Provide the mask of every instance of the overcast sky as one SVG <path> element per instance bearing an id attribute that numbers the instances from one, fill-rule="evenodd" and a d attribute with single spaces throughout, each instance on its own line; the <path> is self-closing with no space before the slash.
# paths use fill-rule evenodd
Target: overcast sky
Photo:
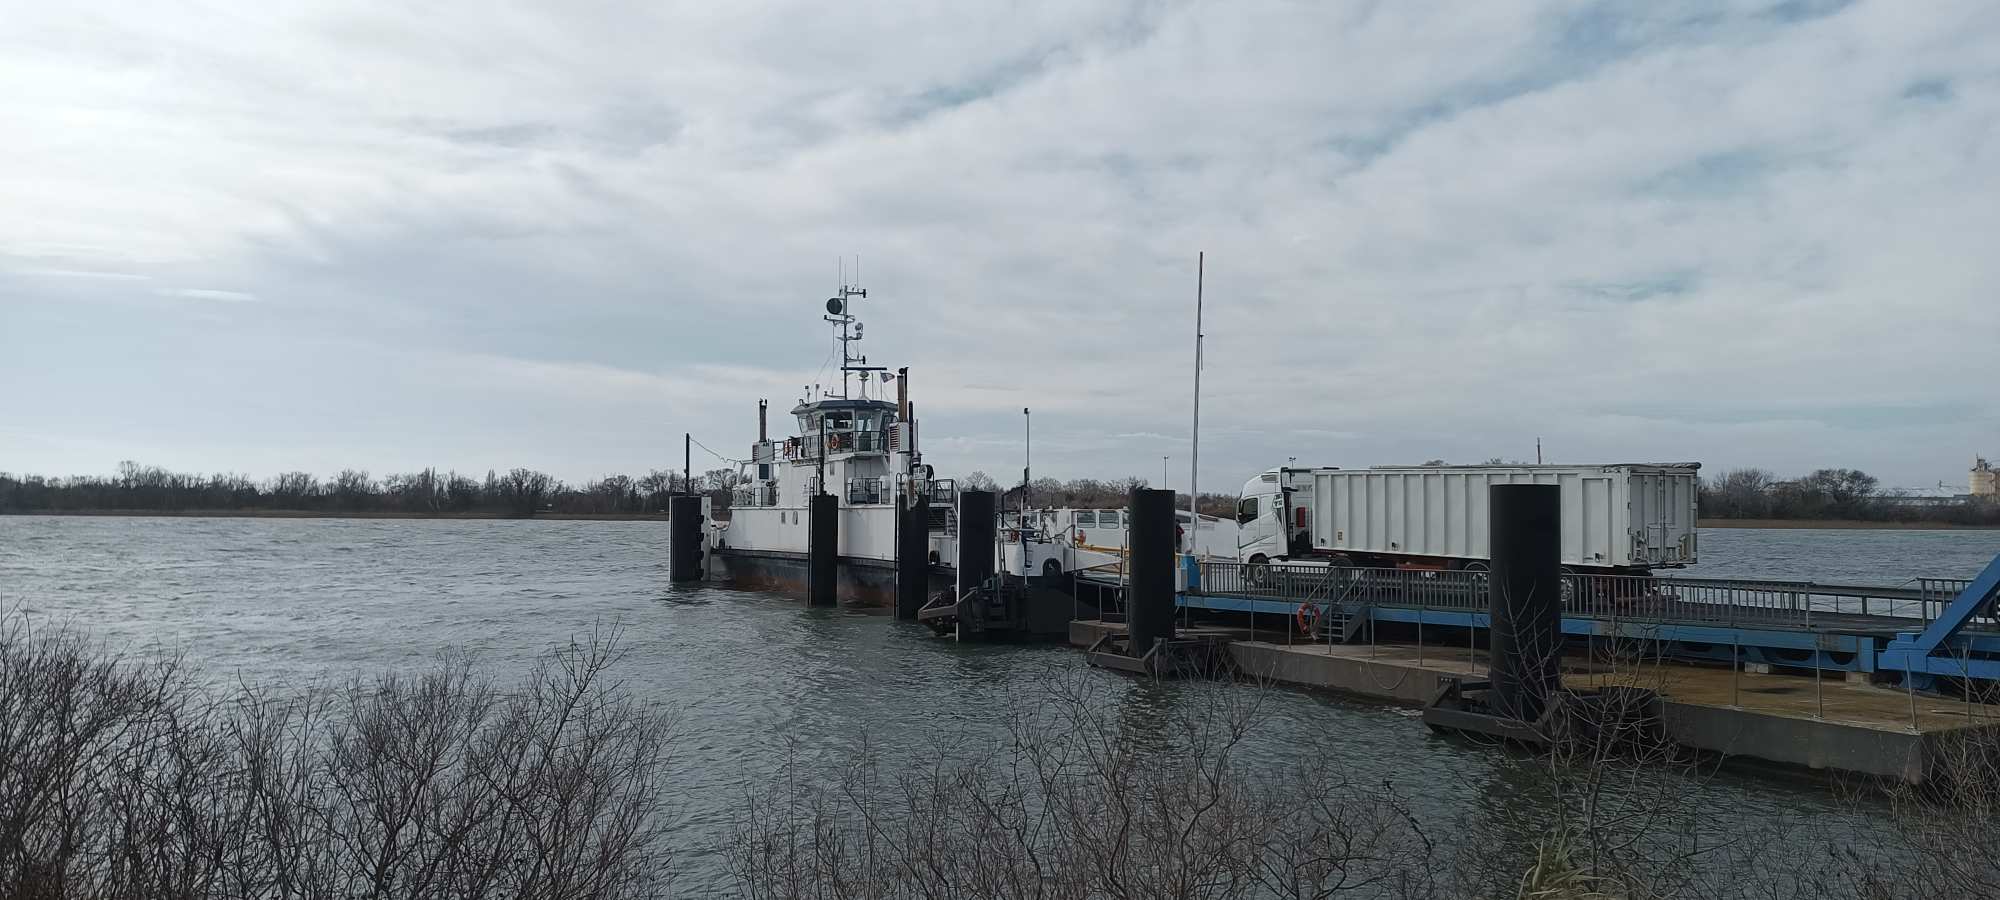
<path id="1" fill-rule="evenodd" d="M 1033 407 L 1037 475 L 1160 478 L 1187 487 L 1196 252 L 1208 252 L 1201 484 L 1223 491 L 1284 460 L 1338 465 L 1532 458 L 1538 435 L 1550 461 L 1700 460 L 1707 468 L 1859 466 L 1894 486 L 1963 485 L 1971 456 L 2000 446 L 2000 3 L 1259 3 L 528 3 L 388 2 L 142 4 L 3 0 L 0 37 L 0 471 L 108 474 L 120 460 L 263 477 L 285 470 L 538 467 L 570 480 L 679 464 L 682 431 L 729 456 L 747 455 L 759 396 L 784 409 L 821 375 L 831 344 L 820 313 L 844 255 L 861 257 L 870 362 L 909 367 L 930 461 L 942 472 L 1019 475 L 1022 406 Z"/>

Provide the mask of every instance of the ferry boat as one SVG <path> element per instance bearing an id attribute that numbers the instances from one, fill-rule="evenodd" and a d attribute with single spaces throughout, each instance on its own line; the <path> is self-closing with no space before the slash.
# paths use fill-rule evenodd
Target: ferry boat
<path id="1" fill-rule="evenodd" d="M 787 592 L 804 592 L 808 580 L 809 502 L 823 488 L 838 499 L 838 595 L 845 605 L 893 606 L 898 514 L 911 495 L 927 495 L 930 507 L 928 526 L 933 591 L 950 587 L 956 546 L 955 489 L 952 480 L 935 478 L 919 450 L 917 421 L 910 401 L 908 369 L 872 365 L 856 350 L 866 331 L 856 306 L 868 296 L 864 288 L 845 284 L 826 303 L 824 320 L 832 325 L 841 355 L 840 384 L 811 387 L 789 410 L 797 432 L 779 439 L 769 432 L 769 401 L 759 400 L 757 438 L 745 467 L 746 482 L 733 496 L 728 520 L 712 523 L 708 539 L 721 576 L 744 585 Z"/>
<path id="2" fill-rule="evenodd" d="M 811 386 L 789 411 L 797 432 L 783 438 L 772 436 L 769 401 L 759 400 L 757 434 L 726 520 L 711 521 L 707 537 L 717 576 L 747 586 L 792 593 L 808 590 L 811 499 L 823 489 L 837 498 L 837 594 L 844 606 L 894 606 L 899 513 L 915 495 L 927 497 L 930 582 L 924 594 L 956 603 L 954 570 L 959 540 L 955 482 L 938 477 L 923 460 L 907 369 L 873 365 L 856 349 L 866 333 L 856 307 L 868 291 L 846 284 L 827 303 L 823 320 L 832 325 L 841 357 L 839 385 Z M 1000 520 L 994 530 L 994 571 L 1023 591 L 1055 591 L 1068 598 L 1071 574 L 1118 566 L 1127 551 L 1122 509 L 1007 508 L 1001 496 Z M 1235 558 L 1239 536 L 1235 520 L 1177 512 L 1177 552 L 1205 558 Z"/>

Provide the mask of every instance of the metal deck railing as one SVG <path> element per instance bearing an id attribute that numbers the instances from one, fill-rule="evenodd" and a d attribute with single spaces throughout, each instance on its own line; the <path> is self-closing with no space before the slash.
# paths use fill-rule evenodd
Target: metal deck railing
<path id="1" fill-rule="evenodd" d="M 1956 579 L 1920 579 L 1914 587 L 1880 587 L 1820 584 L 1802 581 L 1573 574 L 1564 576 L 1563 604 L 1566 615 L 1671 622 L 1762 625 L 1788 627 L 1841 626 L 1860 628 L 1917 628 L 1934 619 L 1968 582 Z M 1226 561 L 1199 562 L 1199 581 L 1192 593 L 1298 602 L 1323 602 L 1326 597 L 1379 606 L 1477 611 L 1488 608 L 1489 575 L 1482 571 L 1442 571 L 1345 567 L 1295 563 L 1244 564 Z M 2000 630 L 1990 611 L 1971 623 L 1979 629 Z"/>

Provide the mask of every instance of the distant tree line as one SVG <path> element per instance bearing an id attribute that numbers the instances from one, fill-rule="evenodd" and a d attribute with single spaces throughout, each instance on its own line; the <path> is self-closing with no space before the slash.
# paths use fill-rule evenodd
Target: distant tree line
<path id="1" fill-rule="evenodd" d="M 71 512 L 290 512 L 324 514 L 374 514 L 531 516 L 538 513 L 575 514 L 665 514 L 668 498 L 685 490 L 683 472 L 655 469 L 640 477 L 616 474 L 574 485 L 533 469 L 490 470 L 481 477 L 434 469 L 376 477 L 364 470 L 347 469 L 324 479 L 298 470 L 262 480 L 231 473 L 184 473 L 127 461 L 111 476 L 48 477 L 0 472 L 0 513 Z M 1122 508 L 1132 488 L 1148 486 L 1144 478 L 1058 480 L 1044 477 L 1035 481 L 1030 492 L 1035 506 Z M 710 497 L 715 508 L 726 509 L 744 478 L 736 469 L 718 468 L 694 475 L 694 490 Z M 1013 502 L 1020 485 L 1002 486 L 981 471 L 957 479 L 960 488 L 1001 491 Z M 1201 509 L 1206 515 L 1233 516 L 1235 495 L 1203 492 Z"/>
<path id="2" fill-rule="evenodd" d="M 57 478 L 0 473 L 0 513 L 140 511 L 145 512 L 202 511 L 531 516 L 538 513 L 579 514 L 664 514 L 668 497 L 685 490 L 683 473 L 656 469 L 639 478 L 615 474 L 574 486 L 540 471 L 523 468 L 487 472 L 482 478 L 431 469 L 376 478 L 365 471 L 348 469 L 323 480 L 307 472 L 287 472 L 261 482 L 242 475 L 182 473 L 126 461 L 116 475 Z M 695 490 L 710 496 L 718 507 L 726 506 L 741 477 L 734 469 L 714 469 L 694 477 Z"/>
<path id="3" fill-rule="evenodd" d="M 532 469 L 489 470 L 482 478 L 434 468 L 376 478 L 366 471 L 347 469 L 325 479 L 297 470 L 260 481 L 238 474 L 182 473 L 126 461 L 113 476 L 49 477 L 0 473 L 0 513 L 67 512 L 297 512 L 335 515 L 385 513 L 421 515 L 664 514 L 668 498 L 685 490 L 682 472 L 655 469 L 640 477 L 616 474 L 574 485 Z M 1881 490 L 1877 478 L 1855 469 L 1829 468 L 1788 480 L 1762 469 L 1744 467 L 1701 482 L 1700 513 L 1706 519 L 1831 519 L 1983 525 L 2000 524 L 2000 503 L 1963 499 L 1915 497 Z M 1132 488 L 1149 486 L 1145 478 L 1034 480 L 1030 500 L 1037 507 L 1122 508 Z M 743 477 L 735 469 L 719 468 L 695 475 L 694 490 L 710 497 L 716 509 L 727 508 Z M 957 479 L 960 488 L 1001 491 L 1010 505 L 1018 500 L 1019 484 L 1001 485 L 981 471 Z M 1204 515 L 1233 516 L 1234 494 L 1202 492 L 1200 506 Z"/>
<path id="4" fill-rule="evenodd" d="M 1880 491 L 1878 478 L 1861 471 L 1843 468 L 1819 469 L 1799 478 L 1783 479 L 1764 469 L 1744 468 L 1725 472 L 1716 478 L 1703 480 L 1700 491 L 1700 514 L 1706 518 L 1733 519 L 1800 519 L 1925 522 L 1967 525 L 2000 524 L 2000 503 L 1972 498 L 1932 498 Z"/>

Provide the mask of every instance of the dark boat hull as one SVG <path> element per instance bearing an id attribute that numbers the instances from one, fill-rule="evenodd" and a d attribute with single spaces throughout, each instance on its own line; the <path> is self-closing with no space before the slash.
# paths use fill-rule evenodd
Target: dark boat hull
<path id="1" fill-rule="evenodd" d="M 765 591 L 794 597 L 804 604 L 808 588 L 809 568 L 806 554 L 777 551 L 750 551 L 725 548 L 711 555 L 709 577 L 736 587 Z M 844 557 L 839 560 L 837 593 L 841 606 L 851 608 L 893 610 L 896 598 L 896 571 L 892 561 Z M 951 568 L 932 566 L 926 596 L 954 588 L 954 577 Z"/>

